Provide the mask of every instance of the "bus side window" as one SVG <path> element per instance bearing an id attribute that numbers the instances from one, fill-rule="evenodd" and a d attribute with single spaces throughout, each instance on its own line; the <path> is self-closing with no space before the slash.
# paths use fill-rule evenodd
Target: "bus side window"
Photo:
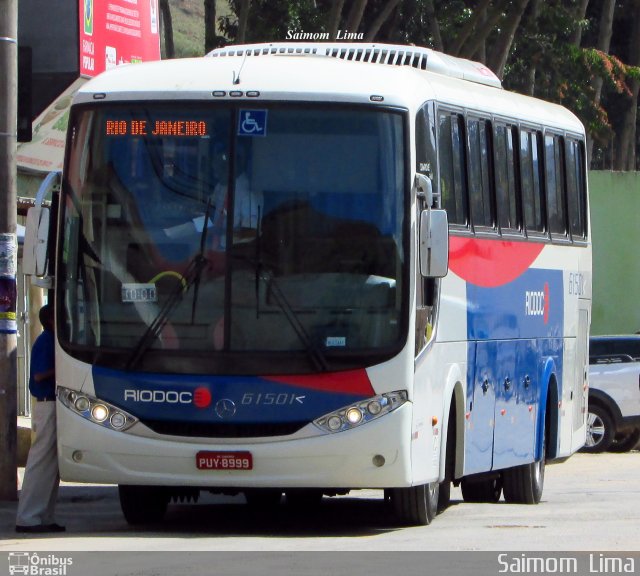
<path id="1" fill-rule="evenodd" d="M 516 179 L 518 173 L 516 164 L 517 158 L 514 148 L 514 126 L 496 125 L 494 131 L 495 174 L 498 222 L 501 230 L 517 231 L 522 230 L 517 186 Z"/>
<path id="2" fill-rule="evenodd" d="M 585 217 L 586 209 L 586 193 L 584 173 L 583 150 L 580 142 L 567 138 L 565 142 L 566 158 L 567 190 L 567 198 L 568 202 L 570 231 L 573 239 L 584 239 L 586 234 L 586 221 Z"/>
<path id="3" fill-rule="evenodd" d="M 549 228 L 552 234 L 563 236 L 567 234 L 563 164 L 562 139 L 559 135 L 546 134 L 544 140 L 545 152 L 546 197 L 549 222 Z"/>
<path id="4" fill-rule="evenodd" d="M 447 210 L 450 224 L 455 224 L 464 226 L 468 225 L 468 212 L 465 173 L 465 149 L 464 134 L 462 128 L 462 116 L 445 112 L 438 115 L 438 146 L 440 185 L 440 189 L 442 196 L 442 207 Z"/>
<path id="5" fill-rule="evenodd" d="M 469 163 L 469 192 L 472 224 L 477 227 L 493 228 L 495 220 L 493 216 L 494 212 L 492 198 L 489 152 L 490 138 L 488 132 L 490 125 L 486 120 L 470 119 L 467 125 L 468 129 Z"/>
<path id="6" fill-rule="evenodd" d="M 539 143 L 539 133 L 528 130 L 520 130 L 521 183 L 524 220 L 527 231 L 541 233 L 545 232 L 544 209 L 542 190 L 540 178 Z"/>

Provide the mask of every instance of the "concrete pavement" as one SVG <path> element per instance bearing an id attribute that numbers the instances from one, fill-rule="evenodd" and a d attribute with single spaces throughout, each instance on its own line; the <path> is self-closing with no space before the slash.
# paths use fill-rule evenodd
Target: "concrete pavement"
<path id="1" fill-rule="evenodd" d="M 204 493 L 198 504 L 171 504 L 164 523 L 153 526 L 132 527 L 127 524 L 120 510 L 116 487 L 64 483 L 61 487 L 58 509 L 60 522 L 67 526 L 67 533 L 51 535 L 17 535 L 14 531 L 16 502 L 0 502 L 0 551 L 114 550 L 179 551 L 215 550 L 222 551 L 305 551 L 331 550 L 340 551 L 511 550 L 627 550 L 638 550 L 637 528 L 640 524 L 640 451 L 624 454 L 576 454 L 565 463 L 547 466 L 543 500 L 538 506 L 499 504 L 471 504 L 463 502 L 458 488 L 452 491 L 453 504 L 428 527 L 399 527 L 388 519 L 380 491 L 355 491 L 345 497 L 325 498 L 317 514 L 292 510 L 284 505 L 272 513 L 259 512 L 245 505 L 243 496 L 223 497 Z"/>

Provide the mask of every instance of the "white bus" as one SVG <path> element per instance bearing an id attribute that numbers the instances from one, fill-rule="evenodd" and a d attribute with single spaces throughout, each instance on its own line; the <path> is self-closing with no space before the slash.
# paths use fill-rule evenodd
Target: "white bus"
<path id="1" fill-rule="evenodd" d="M 267 44 L 221 48 L 202 58 L 121 66 L 88 82 L 76 95 L 71 110 L 61 191 L 54 206 L 56 249 L 51 247 L 57 322 L 58 450 L 63 480 L 118 484 L 123 512 L 130 524 L 161 520 L 172 497 L 198 496 L 200 490 L 244 494 L 251 505 L 277 505 L 282 499 L 307 506 L 356 488 L 381 489 L 401 523 L 428 524 L 449 502 L 451 484 L 460 485 L 466 501 L 537 503 L 542 495 L 545 461 L 566 459 L 585 441 L 591 270 L 584 131 L 576 117 L 562 107 L 505 91 L 487 67 L 422 48 L 363 44 Z"/>

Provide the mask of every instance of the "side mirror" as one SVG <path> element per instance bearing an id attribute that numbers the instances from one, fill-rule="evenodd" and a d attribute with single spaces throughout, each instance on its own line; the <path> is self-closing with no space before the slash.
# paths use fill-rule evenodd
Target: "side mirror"
<path id="1" fill-rule="evenodd" d="M 448 220 L 446 211 L 440 209 L 422 210 L 420 217 L 420 240 L 419 244 L 420 252 L 420 272 L 423 277 L 438 278 L 446 276 L 448 272 L 449 241 Z"/>
<path id="2" fill-rule="evenodd" d="M 28 210 L 23 250 L 23 274 L 43 278 L 41 282 L 31 281 L 48 289 L 50 280 L 48 259 L 49 245 L 50 208 L 42 205 L 45 197 L 51 194 L 59 185 L 61 174 L 57 172 L 50 172 L 42 183 L 36 195 L 35 206 Z"/>
<path id="3" fill-rule="evenodd" d="M 28 209 L 23 252 L 23 274 L 41 277 L 47 275 L 48 261 L 48 246 L 50 215 L 50 209 L 47 207 L 38 206 Z"/>

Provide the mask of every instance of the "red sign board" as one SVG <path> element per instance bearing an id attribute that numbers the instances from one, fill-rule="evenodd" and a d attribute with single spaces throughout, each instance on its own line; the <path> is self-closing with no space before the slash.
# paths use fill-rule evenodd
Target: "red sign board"
<path id="1" fill-rule="evenodd" d="M 160 46 L 158 0 L 79 0 L 80 73 L 84 76 L 93 77 L 103 71 L 121 64 L 156 60 L 160 60 Z"/>

